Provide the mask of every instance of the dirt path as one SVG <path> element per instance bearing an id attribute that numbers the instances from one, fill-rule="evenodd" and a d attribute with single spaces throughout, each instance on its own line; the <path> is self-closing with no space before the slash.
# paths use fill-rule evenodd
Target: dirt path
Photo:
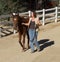
<path id="1" fill-rule="evenodd" d="M 43 27 L 44 26 L 40 27 L 40 30 L 38 36 L 38 40 L 40 44 L 41 50 L 40 52 L 36 52 L 32 54 L 30 53 L 30 49 L 25 52 L 21 52 L 21 48 L 18 42 L 18 38 L 17 34 L 13 35 L 5 36 L 7 37 L 0 38 L 0 62 L 60 62 L 60 22 L 56 23 L 54 25 L 54 23 L 47 25 Z"/>

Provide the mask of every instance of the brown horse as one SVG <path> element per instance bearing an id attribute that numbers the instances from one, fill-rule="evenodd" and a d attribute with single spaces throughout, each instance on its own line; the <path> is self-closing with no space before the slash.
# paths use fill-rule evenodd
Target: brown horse
<path id="1" fill-rule="evenodd" d="M 13 26 L 16 31 L 16 28 L 19 34 L 19 42 L 21 46 L 23 51 L 25 51 L 26 50 L 25 45 L 25 37 L 27 33 L 27 38 L 28 40 L 27 45 L 29 49 L 29 39 L 28 30 L 28 26 L 22 25 L 22 23 L 27 23 L 29 20 L 28 16 L 27 18 L 25 18 L 18 15 L 20 14 L 16 14 L 14 15 L 13 13 Z"/>

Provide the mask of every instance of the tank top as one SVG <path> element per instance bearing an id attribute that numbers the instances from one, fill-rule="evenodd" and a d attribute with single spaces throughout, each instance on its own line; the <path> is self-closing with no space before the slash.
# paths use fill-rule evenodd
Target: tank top
<path id="1" fill-rule="evenodd" d="M 35 21 L 31 21 L 29 27 L 31 29 L 35 29 Z"/>

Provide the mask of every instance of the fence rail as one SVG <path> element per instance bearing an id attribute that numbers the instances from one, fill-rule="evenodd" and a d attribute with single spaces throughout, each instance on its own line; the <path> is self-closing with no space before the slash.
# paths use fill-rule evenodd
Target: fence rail
<path id="1" fill-rule="evenodd" d="M 45 24 L 46 20 L 51 20 L 51 19 L 55 21 L 56 23 L 58 20 L 59 17 L 60 19 L 60 7 L 53 7 L 55 8 L 46 9 L 38 10 L 36 11 L 37 15 L 40 19 L 42 23 L 43 27 Z M 13 15 L 9 14 L 7 15 L 0 15 L 0 20 L 2 18 L 11 17 Z M 19 13 L 20 17 L 22 15 L 29 15 L 29 12 L 25 12 L 23 13 Z M 1 27 L 0 29 L 0 38 L 1 36 Z"/>
<path id="2" fill-rule="evenodd" d="M 47 20 L 51 20 L 51 19 L 55 21 L 56 22 L 57 22 L 59 17 L 60 17 L 60 15 L 57 14 L 60 14 L 60 7 L 53 7 L 55 8 L 46 9 L 38 10 L 36 11 L 37 15 L 37 16 L 41 18 L 40 20 L 41 20 L 43 27 L 45 25 L 45 21 Z M 28 15 L 30 13 L 26 12 L 24 13 L 20 13 L 20 15 L 26 15 L 27 14 Z M 59 11 L 58 12 L 58 10 L 59 10 Z M 46 17 L 47 17 L 48 18 L 46 18 Z"/>

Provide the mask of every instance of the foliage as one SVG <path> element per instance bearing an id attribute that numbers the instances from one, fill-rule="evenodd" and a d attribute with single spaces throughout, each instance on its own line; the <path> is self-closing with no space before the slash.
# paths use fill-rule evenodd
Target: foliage
<path id="1" fill-rule="evenodd" d="M 27 8 L 28 4 L 26 0 L 0 0 L 0 15 L 3 14 L 9 14 L 13 12 L 22 12 L 27 11 Z"/>

